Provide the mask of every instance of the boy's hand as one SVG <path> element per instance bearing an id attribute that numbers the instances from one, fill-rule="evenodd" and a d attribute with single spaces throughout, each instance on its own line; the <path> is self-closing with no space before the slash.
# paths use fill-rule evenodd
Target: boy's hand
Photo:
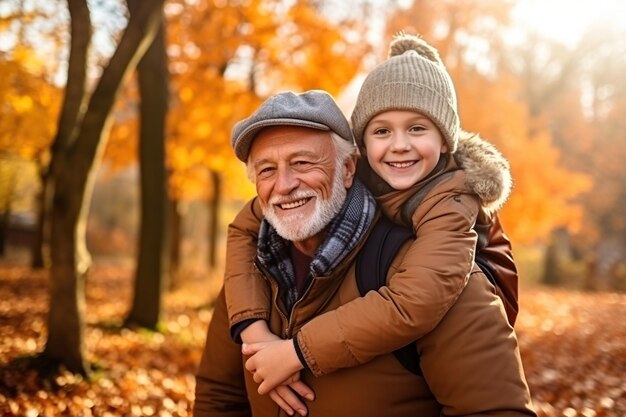
<path id="1" fill-rule="evenodd" d="M 249 359 L 246 363 L 246 369 L 252 372 L 255 382 L 267 385 L 259 386 L 259 393 L 264 394 L 267 392 L 271 399 L 285 411 L 288 415 L 293 415 L 294 411 L 303 416 L 306 416 L 308 412 L 305 404 L 301 401 L 300 397 L 310 400 L 314 400 L 314 392 L 304 383 L 300 379 L 299 371 L 302 367 L 293 347 L 293 342 L 290 340 L 285 341 L 272 334 L 267 340 L 269 345 L 275 342 L 286 342 L 292 346 L 293 352 L 298 362 L 298 370 L 294 373 L 288 375 L 279 382 L 281 384 L 274 387 L 268 388 L 269 382 L 266 382 L 262 379 L 263 371 L 257 372 L 255 367 L 253 372 L 248 367 Z M 267 347 L 266 343 L 245 343 L 242 347 L 242 353 L 246 355 L 253 355 L 262 349 Z M 271 349 L 266 352 L 267 356 L 265 359 L 271 359 L 273 354 Z M 251 368 L 257 359 L 260 363 L 262 358 L 255 356 L 256 360 L 250 363 Z M 262 328 L 260 326 L 255 329 L 257 338 L 260 335 L 258 331 Z M 261 363 L 260 367 L 265 367 Z M 273 366 L 269 363 L 268 367 Z"/>
<path id="2" fill-rule="evenodd" d="M 288 385 L 294 383 L 299 382 L 299 372 L 303 367 L 298 357 L 292 339 L 280 340 L 249 344 L 245 343 L 241 346 L 243 355 L 253 355 L 245 363 L 246 369 L 252 373 L 254 381 L 260 384 L 258 390 L 259 394 L 263 395 L 268 393 L 273 389 L 280 385 Z"/>

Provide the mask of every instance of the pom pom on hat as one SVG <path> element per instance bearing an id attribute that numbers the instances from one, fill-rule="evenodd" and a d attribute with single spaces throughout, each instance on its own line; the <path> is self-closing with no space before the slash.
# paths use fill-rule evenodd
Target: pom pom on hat
<path id="1" fill-rule="evenodd" d="M 454 85 L 436 49 L 430 45 L 419 36 L 400 33 L 394 37 L 389 47 L 389 58 L 377 66 L 367 75 L 359 92 L 354 110 L 351 117 L 354 135 L 358 146 L 364 148 L 363 136 L 366 126 L 373 117 L 383 112 L 393 110 L 406 110 L 418 112 L 430 118 L 437 126 L 446 142 L 450 153 L 454 153 L 457 149 L 460 124 L 457 109 L 457 101 Z"/>
<path id="2" fill-rule="evenodd" d="M 401 32 L 395 35 L 389 47 L 388 58 L 400 55 L 408 51 L 415 51 L 421 56 L 433 62 L 443 66 L 443 63 L 436 49 L 427 43 L 418 35 L 409 35 L 403 32 Z"/>

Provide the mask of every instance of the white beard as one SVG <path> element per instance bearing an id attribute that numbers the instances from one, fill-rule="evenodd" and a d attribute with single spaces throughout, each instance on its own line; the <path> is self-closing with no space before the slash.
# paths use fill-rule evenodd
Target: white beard
<path id="1" fill-rule="evenodd" d="M 297 191 L 285 197 L 278 197 L 270 199 L 268 206 L 264 211 L 264 215 L 266 219 L 275 229 L 280 236 L 287 240 L 297 242 L 307 239 L 317 234 L 325 228 L 339 212 L 345 200 L 347 193 L 342 176 L 343 166 L 341 163 L 335 171 L 334 179 L 330 197 L 326 200 L 322 199 L 320 195 L 313 191 Z M 277 216 L 274 206 L 282 200 L 295 201 L 301 199 L 310 197 L 316 197 L 314 211 L 310 216 L 306 217 L 301 213 L 290 215 Z"/>

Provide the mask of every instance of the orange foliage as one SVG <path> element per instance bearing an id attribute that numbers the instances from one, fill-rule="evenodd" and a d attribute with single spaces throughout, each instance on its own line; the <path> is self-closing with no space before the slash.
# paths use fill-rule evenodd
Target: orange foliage
<path id="1" fill-rule="evenodd" d="M 505 229 L 515 242 L 530 243 L 547 238 L 554 228 L 564 226 L 576 231 L 580 226 L 582 212 L 581 207 L 573 203 L 576 197 L 590 189 L 591 182 L 589 177 L 564 168 L 559 152 L 545 126 L 538 121 L 531 121 L 526 108 L 526 104 L 516 99 L 520 92 L 515 79 L 509 77 L 491 81 L 474 73 L 466 73 L 462 83 L 457 83 L 462 122 L 466 129 L 477 132 L 497 146 L 510 162 L 514 185 L 512 194 L 502 211 L 502 219 Z"/>
<path id="2" fill-rule="evenodd" d="M 47 152 L 55 134 L 55 125 L 60 107 L 61 90 L 54 86 L 46 77 L 46 69 L 42 65 L 36 51 L 25 47 L 17 47 L 8 59 L 0 59 L 0 117 L 0 152 L 20 156 L 28 160 L 37 159 L 46 164 L 48 156 Z"/>
<path id="3" fill-rule="evenodd" d="M 105 150 L 104 158 L 108 174 L 112 174 L 137 162 L 138 154 L 138 140 L 139 136 L 138 115 L 138 94 L 137 85 L 134 78 L 132 82 L 128 82 L 124 87 L 121 95 L 121 99 L 118 99 L 113 110 L 115 121 L 111 129 Z"/>
<path id="4" fill-rule="evenodd" d="M 562 151 L 562 159 L 569 168 L 583 172 L 593 180 L 593 187 L 579 197 L 579 201 L 584 210 L 585 221 L 576 237 L 578 250 L 588 250 L 606 241 L 619 242 L 609 244 L 623 247 L 626 230 L 626 217 L 622 208 L 626 202 L 626 173 L 623 162 L 626 157 L 626 148 L 623 141 L 626 121 L 623 116 L 626 109 L 626 91 L 623 74 L 626 70 L 624 35 L 624 29 L 619 33 L 597 26 L 591 28 L 578 46 L 567 53 L 558 50 L 553 54 L 570 65 L 562 64 L 561 73 L 556 72 L 556 89 L 536 81 L 535 91 L 540 91 L 536 104 L 545 120 L 549 120 L 554 140 Z"/>
<path id="5" fill-rule="evenodd" d="M 392 17 L 387 33 L 391 34 L 403 30 L 420 34 L 437 47 L 455 83 L 462 125 L 465 130 L 476 132 L 497 146 L 510 162 L 514 184 L 512 195 L 502 211 L 502 219 L 505 229 L 515 243 L 529 243 L 544 240 L 555 227 L 566 226 L 575 231 L 580 225 L 581 208 L 574 203 L 575 198 L 590 188 L 591 183 L 588 177 L 565 168 L 545 123 L 529 117 L 528 106 L 521 98 L 523 96 L 519 79 L 497 64 L 504 54 L 502 42 L 493 35 L 507 23 L 512 4 L 494 0 L 486 2 L 478 1 L 457 2 L 449 0 L 434 2 L 415 0 L 408 11 L 403 10 Z"/>
<path id="6" fill-rule="evenodd" d="M 268 95 L 278 90 L 322 88 L 336 95 L 356 76 L 369 49 L 364 35 L 366 22 L 349 21 L 335 22 L 320 12 L 318 2 L 301 0 L 288 4 L 279 0 L 253 0 L 237 4 L 208 0 L 195 1 L 171 0 L 166 6 L 169 62 L 171 75 L 171 110 L 168 116 L 167 151 L 170 174 L 170 194 L 177 199 L 206 198 L 212 194 L 211 172 L 222 172 L 224 198 L 244 198 L 253 194 L 253 187 L 246 178 L 243 164 L 234 158 L 230 146 L 230 132 L 234 123 L 247 115 Z M 622 115 L 626 104 L 615 100 L 609 105 L 595 109 L 601 117 L 594 125 L 586 121 L 580 105 L 580 91 L 571 90 L 555 101 L 534 120 L 530 116 L 519 79 L 501 65 L 506 51 L 497 33 L 508 24 L 511 3 L 496 0 L 442 1 L 415 0 L 408 9 L 401 10 L 389 19 L 386 39 L 381 41 L 380 48 L 387 46 L 391 34 L 401 30 L 418 32 L 439 48 L 456 84 L 463 127 L 476 132 L 496 144 L 510 161 L 514 179 L 514 191 L 503 211 L 504 225 L 515 242 L 532 242 L 544 239 L 553 228 L 566 225 L 573 230 L 580 226 L 581 206 L 575 204 L 595 179 L 599 198 L 585 199 L 584 206 L 607 228 L 626 229 L 626 221 L 614 210 L 624 197 L 623 150 L 614 146 L 626 129 Z M 17 47 L 9 59 L 0 62 L 0 151 L 16 153 L 29 158 L 45 157 L 52 137 L 61 95 L 44 77 L 44 67 L 33 50 Z M 135 163 L 137 142 L 137 92 L 134 83 L 128 83 L 123 100 L 116 105 L 116 121 L 105 153 L 109 168 L 118 169 Z M 600 234 L 594 222 L 586 229 L 596 229 L 595 236 Z M 582 230 L 590 237 L 593 230 Z"/>
<path id="7" fill-rule="evenodd" d="M 461 58 L 458 63 L 462 62 L 462 56 L 468 49 L 468 43 L 475 42 L 488 44 L 496 47 L 502 43 L 496 32 L 509 23 L 509 17 L 513 4 L 509 2 L 500 0 L 469 0 L 465 1 L 447 0 L 432 1 L 428 0 L 413 0 L 411 4 L 406 10 L 402 9 L 392 15 L 387 26 L 387 37 L 401 30 L 413 33 L 419 33 L 438 48 L 440 54 L 450 69 L 454 68 L 457 59 Z"/>
<path id="8" fill-rule="evenodd" d="M 335 94 L 353 78 L 359 67 L 357 63 L 368 48 L 360 42 L 347 42 L 345 32 L 356 31 L 353 23 L 332 24 L 316 11 L 313 2 L 299 1 L 290 6 L 278 1 L 253 0 L 242 5 L 204 1 L 188 4 L 181 1 L 171 3 L 169 7 L 169 51 L 172 76 L 172 106 L 168 122 L 168 161 L 171 171 L 170 191 L 178 200 L 210 195 L 209 171 L 222 172 L 226 181 L 224 198 L 238 198 L 251 196 L 254 190 L 245 177 L 244 165 L 234 157 L 230 144 L 230 132 L 235 122 L 249 115 L 267 95 L 279 90 L 288 89 L 300 90 L 321 88 Z"/>
<path id="9" fill-rule="evenodd" d="M 167 156 L 170 173 L 169 190 L 171 197 L 180 200 L 209 197 L 212 193 L 211 172 L 223 173 L 223 198 L 246 198 L 254 194 L 254 188 L 246 178 L 243 164 L 235 158 L 230 145 L 230 134 L 233 124 L 250 114 L 266 96 L 283 89 L 303 90 L 318 88 L 337 94 L 357 73 L 361 59 L 369 47 L 357 38 L 359 27 L 353 22 L 332 23 L 318 13 L 313 2 L 299 1 L 289 6 L 280 1 L 253 0 L 239 5 L 208 0 L 193 2 L 174 0 L 166 6 L 171 95 L 167 132 Z M 135 111 L 137 96 L 135 86 L 127 87 L 124 101 L 116 107 L 117 123 L 113 129 L 106 153 L 109 168 L 117 169 L 132 164 L 136 159 L 137 116 Z"/>

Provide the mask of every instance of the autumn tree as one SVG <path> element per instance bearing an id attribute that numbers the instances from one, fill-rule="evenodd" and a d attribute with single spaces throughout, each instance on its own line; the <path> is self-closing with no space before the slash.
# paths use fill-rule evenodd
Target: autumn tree
<path id="1" fill-rule="evenodd" d="M 181 202 L 200 197 L 210 203 L 210 235 L 208 240 L 212 242 L 208 258 L 215 259 L 219 204 L 226 197 L 250 197 L 252 188 L 247 182 L 240 162 L 235 159 L 230 144 L 230 131 L 235 122 L 248 115 L 268 95 L 278 90 L 322 88 L 336 94 L 358 73 L 360 61 L 370 47 L 359 38 L 365 28 L 352 17 L 333 20 L 316 2 L 300 1 L 292 3 L 254 0 L 243 4 L 217 4 L 211 1 L 190 2 L 180 0 L 170 2 L 168 9 L 168 47 L 172 80 L 172 108 L 168 121 L 168 165 L 171 171 L 169 195 L 174 202 L 174 215 L 181 212 L 177 207 Z"/>
<path id="2" fill-rule="evenodd" d="M 49 149 L 54 135 L 54 121 L 59 110 L 61 95 L 60 90 L 53 82 L 54 76 L 59 67 L 56 59 L 50 59 L 58 54 L 61 43 L 58 28 L 63 26 L 58 17 L 58 5 L 36 2 L 27 6 L 24 2 L 8 1 L 3 4 L 5 8 L 5 14 L 0 22 L 0 29 L 4 29 L 3 36 L 4 41 L 13 44 L 8 53 L 0 54 L 0 100 L 3 104 L 0 108 L 0 150 L 3 154 L 33 162 L 37 166 L 40 178 L 40 185 L 36 197 L 37 235 L 32 247 L 32 266 L 41 267 L 45 264 L 44 243 L 45 232 L 44 217 L 45 179 L 48 169 L 50 157 Z"/>
<path id="3" fill-rule="evenodd" d="M 626 98 L 626 87 L 622 75 L 626 69 L 624 30 L 610 25 L 597 24 L 591 26 L 578 43 L 568 47 L 551 48 L 549 56 L 566 57 L 558 61 L 569 64 L 560 66 L 552 65 L 566 82 L 557 90 L 547 90 L 551 94 L 539 101 L 544 116 L 553 122 L 551 127 L 554 136 L 563 152 L 565 162 L 571 167 L 576 167 L 594 180 L 594 186 L 580 198 L 584 219 L 580 229 L 570 233 L 570 246 L 574 248 L 573 252 L 587 264 L 587 287 L 598 288 L 601 279 L 607 279 L 606 285 L 616 288 L 620 285 L 615 281 L 616 266 L 626 261 L 626 218 L 621 208 L 626 202 L 625 176 L 622 162 L 626 154 L 622 138 L 625 125 L 623 115 Z"/>
<path id="4" fill-rule="evenodd" d="M 24 164 L 33 164 L 40 174 L 47 164 L 49 147 L 54 126 L 52 122 L 59 108 L 60 90 L 49 81 L 45 70 L 40 62 L 40 57 L 33 49 L 21 47 L 13 51 L 12 56 L 0 57 L 0 100 L 3 104 L 0 108 L 0 165 L 3 174 L 0 180 L 0 213 L 2 226 L 0 226 L 1 241 L 4 242 L 4 233 L 7 220 L 18 196 L 15 182 L 28 176 L 23 168 L 17 168 Z M 32 197 L 36 202 L 41 191 L 36 177 L 29 177 L 33 184 Z M 40 246 L 36 244 L 33 252 L 37 254 Z M 29 209 L 37 209 L 37 206 L 30 206 Z"/>
<path id="5" fill-rule="evenodd" d="M 0 157 L 0 257 L 4 256 L 6 252 L 7 237 L 10 217 L 12 210 L 13 202 L 15 198 L 15 181 L 17 174 L 14 164 L 15 161 L 4 156 L 5 157 Z"/>
<path id="6" fill-rule="evenodd" d="M 626 215 L 622 209 L 626 203 L 626 178 L 623 161 L 626 156 L 626 147 L 623 140 L 626 129 L 626 121 L 624 117 L 626 109 L 626 83 L 623 75 L 626 70 L 626 43 L 624 42 L 626 31 L 599 31 L 603 28 L 596 27 L 600 40 L 599 47 L 590 52 L 585 60 L 587 77 L 586 78 L 591 98 L 589 119 L 594 129 L 593 143 L 591 148 L 592 166 L 584 164 L 597 181 L 594 190 L 595 198 L 590 198 L 586 204 L 587 212 L 599 236 L 618 240 L 622 248 L 626 247 Z M 577 158 L 579 164 L 587 158 Z M 626 260 L 622 254 L 622 262 Z"/>
<path id="7" fill-rule="evenodd" d="M 138 255 L 134 284 L 133 300 L 130 311 L 125 321 L 127 325 L 136 325 L 156 329 L 161 313 L 162 288 L 168 272 L 168 258 L 166 186 L 167 180 L 165 165 L 165 126 L 169 95 L 168 87 L 167 62 L 165 44 L 165 26 L 164 17 L 160 15 L 159 29 L 151 45 L 139 63 L 137 69 L 140 98 L 140 123 L 139 156 L 141 200 L 141 207 Z M 134 14 L 140 0 L 129 0 L 130 15 Z"/>
<path id="8" fill-rule="evenodd" d="M 180 255 L 179 238 L 182 233 L 181 206 L 192 199 L 203 199 L 209 206 L 208 232 L 209 250 L 207 257 L 211 266 L 217 261 L 218 233 L 221 225 L 218 216 L 223 199 L 245 198 L 254 192 L 240 163 L 233 157 L 230 142 L 230 130 L 236 121 L 246 116 L 269 94 L 280 89 L 297 89 L 323 88 L 337 94 L 358 72 L 362 58 L 369 50 L 369 45 L 361 39 L 365 28 L 358 22 L 358 8 L 344 9 L 341 17 L 322 8 L 318 3 L 301 1 L 288 5 L 281 1 L 253 1 L 242 5 L 216 4 L 210 1 L 190 2 L 180 0 L 169 2 L 167 8 L 169 69 L 172 75 L 172 103 L 167 125 L 167 156 L 169 175 L 170 220 L 172 279 L 176 277 L 176 265 Z M 127 119 L 128 109 L 119 109 L 120 121 L 114 128 L 107 152 L 110 164 L 118 167 L 134 163 L 136 142 L 133 138 L 137 131 L 136 119 Z M 127 100 L 131 107 L 137 98 L 136 92 L 130 91 Z"/>
<path id="9" fill-rule="evenodd" d="M 52 174 L 54 185 L 51 232 L 51 292 L 48 322 L 48 338 L 43 354 L 46 358 L 63 363 L 70 371 L 86 374 L 90 371 L 84 359 L 83 323 L 84 307 L 84 283 L 91 261 L 84 241 L 85 221 L 94 178 L 94 173 L 111 120 L 111 109 L 122 83 L 152 42 L 159 26 L 163 1 L 143 2 L 131 16 L 120 42 L 87 102 L 85 84 L 87 67 L 85 58 L 91 32 L 89 9 L 85 0 L 68 0 L 71 19 L 71 43 L 66 92 L 60 118 L 52 164 Z"/>

